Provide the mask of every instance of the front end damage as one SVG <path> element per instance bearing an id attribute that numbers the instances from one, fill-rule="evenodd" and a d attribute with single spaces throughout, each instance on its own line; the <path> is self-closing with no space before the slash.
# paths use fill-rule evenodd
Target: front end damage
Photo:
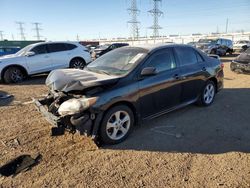
<path id="1" fill-rule="evenodd" d="M 60 93 L 53 93 L 55 94 L 50 93 L 48 96 L 43 99 L 35 100 L 35 105 L 37 108 L 44 116 L 49 123 L 53 125 L 51 132 L 51 136 L 57 136 L 62 135 L 66 132 L 74 133 L 78 132 L 82 135 L 89 136 L 94 139 L 96 137 L 102 115 L 102 112 L 96 112 L 90 107 L 94 101 L 95 98 L 85 98 L 85 96 L 79 95 Z M 70 108 L 73 106 L 75 109 Z"/>

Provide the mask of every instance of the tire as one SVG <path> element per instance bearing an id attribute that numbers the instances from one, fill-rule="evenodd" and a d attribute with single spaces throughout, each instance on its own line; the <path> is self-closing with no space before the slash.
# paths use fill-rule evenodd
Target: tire
<path id="1" fill-rule="evenodd" d="M 10 67 L 4 72 L 3 77 L 5 83 L 17 83 L 21 82 L 25 79 L 25 75 L 22 70 L 18 67 Z"/>
<path id="2" fill-rule="evenodd" d="M 100 138 L 102 143 L 107 144 L 117 144 L 123 141 L 128 137 L 132 130 L 134 125 L 134 115 L 131 109 L 128 107 L 124 105 L 120 105 L 114 107 L 107 111 L 107 113 L 105 114 L 101 124 L 100 131 Z M 124 122 L 121 121 L 125 120 L 124 121 Z"/>
<path id="3" fill-rule="evenodd" d="M 217 55 L 217 53 L 215 49 L 212 49 L 210 53 L 211 54 Z"/>
<path id="4" fill-rule="evenodd" d="M 70 63 L 70 68 L 83 69 L 86 65 L 86 63 L 83 59 L 79 58 L 75 58 L 71 60 Z"/>
<path id="5" fill-rule="evenodd" d="M 214 82 L 209 80 L 206 84 L 202 90 L 200 97 L 198 101 L 198 104 L 202 106 L 210 106 L 214 101 L 214 100 L 216 93 L 216 89 L 215 84 Z"/>

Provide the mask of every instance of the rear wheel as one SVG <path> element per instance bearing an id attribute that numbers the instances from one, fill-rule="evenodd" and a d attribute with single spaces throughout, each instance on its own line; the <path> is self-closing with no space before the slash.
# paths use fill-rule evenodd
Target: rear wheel
<path id="1" fill-rule="evenodd" d="M 106 144 L 115 144 L 119 143 L 123 141 L 127 138 L 131 131 L 133 126 L 134 126 L 134 117 L 133 113 L 130 108 L 124 105 L 120 105 L 112 108 L 106 113 L 103 119 L 100 130 L 100 137 L 102 142 Z"/>
<path id="2" fill-rule="evenodd" d="M 25 79 L 25 75 L 22 70 L 18 67 L 9 67 L 4 73 L 3 78 L 6 83 L 16 83 L 21 82 Z"/>
<path id="3" fill-rule="evenodd" d="M 70 63 L 70 68 L 83 69 L 86 65 L 86 63 L 83 59 L 79 58 L 75 58 L 71 60 Z"/>
<path id="4" fill-rule="evenodd" d="M 216 92 L 216 88 L 214 82 L 209 80 L 206 84 L 202 91 L 200 98 L 198 102 L 200 105 L 204 106 L 208 106 L 212 104 L 214 100 Z"/>

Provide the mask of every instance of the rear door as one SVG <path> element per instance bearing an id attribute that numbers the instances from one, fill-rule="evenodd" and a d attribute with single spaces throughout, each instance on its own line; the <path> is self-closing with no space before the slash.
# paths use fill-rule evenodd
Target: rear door
<path id="1" fill-rule="evenodd" d="M 48 54 L 47 46 L 46 44 L 42 44 L 37 46 L 36 46 L 29 51 L 31 51 L 35 53 L 35 55 L 31 56 L 27 56 L 26 59 L 27 65 L 29 69 L 30 74 L 32 74 L 44 72 L 50 71 L 51 69 L 52 60 L 50 54 Z"/>
<path id="2" fill-rule="evenodd" d="M 48 44 L 48 47 L 49 53 L 52 59 L 52 67 L 50 68 L 54 69 L 61 68 L 65 68 L 69 67 L 69 65 L 71 58 L 71 53 L 68 49 L 68 48 L 67 44 L 63 43 L 50 43 L 52 44 Z"/>
<path id="3" fill-rule="evenodd" d="M 190 47 L 176 47 L 175 49 L 178 59 L 180 66 L 181 76 L 182 82 L 182 86 L 181 103 L 185 103 L 197 99 L 202 89 L 205 84 L 206 76 L 206 64 L 204 60 L 200 54 L 194 49 Z"/>
<path id="4" fill-rule="evenodd" d="M 140 96 L 140 104 L 141 114 L 143 118 L 149 117 L 164 110 L 169 109 L 179 104 L 180 104 L 181 86 L 181 82 L 178 78 L 179 72 L 172 48 L 167 48 L 158 51 L 151 55 L 147 61 L 144 65 L 141 70 L 146 67 L 155 67 L 157 71 L 156 75 L 145 77 L 140 78 L 139 84 Z"/>

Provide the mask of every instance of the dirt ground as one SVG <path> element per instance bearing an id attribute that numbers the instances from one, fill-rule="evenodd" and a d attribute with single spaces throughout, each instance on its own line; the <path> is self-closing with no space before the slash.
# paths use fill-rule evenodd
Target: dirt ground
<path id="1" fill-rule="evenodd" d="M 39 153 L 43 156 L 41 162 L 30 170 L 13 177 L 0 177 L 0 187 L 250 187 L 250 75 L 237 74 L 230 71 L 229 64 L 231 57 L 221 59 L 225 64 L 225 89 L 218 94 L 213 105 L 207 108 L 203 108 L 192 105 L 185 108 L 168 114 L 148 122 L 141 126 L 136 127 L 130 137 L 124 142 L 118 145 L 99 148 L 88 138 L 68 134 L 61 137 L 50 137 L 50 126 L 30 102 L 32 97 L 38 97 L 47 93 L 47 89 L 44 85 L 45 76 L 39 76 L 18 85 L 0 85 L 0 91 L 14 95 L 14 99 L 0 100 L 0 167 L 13 158 L 23 154 L 33 154 Z"/>

